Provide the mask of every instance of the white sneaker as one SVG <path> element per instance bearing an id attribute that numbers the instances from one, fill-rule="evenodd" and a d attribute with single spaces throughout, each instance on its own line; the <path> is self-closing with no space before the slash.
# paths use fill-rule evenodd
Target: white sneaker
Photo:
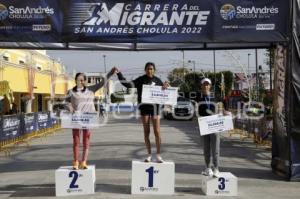
<path id="1" fill-rule="evenodd" d="M 218 169 L 216 167 L 213 171 L 213 177 L 219 178 L 220 177 L 220 173 Z"/>
<path id="2" fill-rule="evenodd" d="M 143 161 L 146 162 L 151 162 L 152 160 L 152 155 L 148 155 L 148 157 Z"/>
<path id="3" fill-rule="evenodd" d="M 202 175 L 208 176 L 212 177 L 213 176 L 213 172 L 211 168 L 206 168 L 203 172 L 202 170 Z"/>
<path id="4" fill-rule="evenodd" d="M 160 155 L 158 154 L 157 153 L 156 158 L 157 163 L 163 163 L 164 161 Z"/>

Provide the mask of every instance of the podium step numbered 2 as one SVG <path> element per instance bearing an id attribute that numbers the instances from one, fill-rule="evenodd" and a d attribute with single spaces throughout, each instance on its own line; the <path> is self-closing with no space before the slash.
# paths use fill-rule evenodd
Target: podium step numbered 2
<path id="1" fill-rule="evenodd" d="M 205 195 L 212 196 L 237 196 L 238 192 L 238 181 L 236 176 L 229 172 L 220 172 L 220 176 L 217 178 L 201 175 L 201 188 Z"/>
<path id="2" fill-rule="evenodd" d="M 65 166 L 58 168 L 55 172 L 55 177 L 56 185 L 55 183 L 56 192 L 56 196 L 64 196 L 77 195 L 81 195 L 94 194 L 95 190 L 96 175 L 95 174 L 95 165 L 91 165 L 87 168 L 89 169 L 79 170 L 73 170 L 71 166 Z"/>
<path id="3" fill-rule="evenodd" d="M 157 195 L 170 195 L 174 194 L 175 176 L 175 164 L 172 162 L 156 163 L 150 162 L 152 163 L 147 163 L 139 161 L 132 161 L 132 171 L 131 194 Z"/>

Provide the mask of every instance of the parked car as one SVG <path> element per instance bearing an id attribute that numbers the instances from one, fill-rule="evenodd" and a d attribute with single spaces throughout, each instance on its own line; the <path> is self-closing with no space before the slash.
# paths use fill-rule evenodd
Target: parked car
<path id="1" fill-rule="evenodd" d="M 194 115 L 194 106 L 191 100 L 183 97 L 178 97 L 177 100 L 177 105 L 172 106 L 170 105 L 165 105 L 163 110 L 163 114 L 164 118 L 169 119 L 177 119 L 192 120 Z"/>
<path id="2" fill-rule="evenodd" d="M 258 103 L 256 102 L 255 104 L 253 101 L 249 107 L 249 104 L 246 104 L 244 108 L 245 109 L 245 113 L 249 116 L 259 116 L 264 114 L 265 112 L 265 108 L 263 104 L 262 103 Z"/>

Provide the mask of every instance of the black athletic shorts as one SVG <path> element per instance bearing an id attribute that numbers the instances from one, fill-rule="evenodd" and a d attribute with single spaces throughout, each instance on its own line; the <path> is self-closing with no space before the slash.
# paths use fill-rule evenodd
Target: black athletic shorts
<path id="1" fill-rule="evenodd" d="M 150 116 L 155 116 L 160 115 L 160 105 L 158 104 L 141 104 L 143 105 L 139 105 L 140 114 L 143 116 L 149 115 Z"/>

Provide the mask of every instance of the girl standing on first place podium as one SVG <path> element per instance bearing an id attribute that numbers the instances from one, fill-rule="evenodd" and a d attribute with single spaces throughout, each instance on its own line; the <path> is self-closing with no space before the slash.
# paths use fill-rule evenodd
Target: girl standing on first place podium
<path id="1" fill-rule="evenodd" d="M 163 90 L 164 89 L 170 86 L 167 82 L 163 83 L 159 78 L 154 75 L 156 69 L 154 63 L 150 62 L 145 64 L 145 74 L 141 76 L 130 82 L 126 80 L 121 72 L 116 68 L 114 73 L 117 73 L 118 78 L 122 85 L 128 88 L 137 88 L 139 108 L 143 124 L 144 132 L 144 139 L 148 154 L 146 158 L 145 157 L 145 162 L 152 162 L 151 145 L 149 137 L 150 135 L 150 121 L 152 120 L 155 137 L 156 147 L 157 150 L 156 159 L 158 163 L 162 163 L 163 160 L 160 154 L 161 139 L 160 132 L 160 111 L 159 104 L 141 104 L 142 97 L 142 93 L 143 85 L 149 85 L 162 86 Z"/>
<path id="2" fill-rule="evenodd" d="M 77 73 L 75 77 L 76 86 L 69 90 L 66 98 L 66 102 L 69 102 L 69 106 L 70 112 L 74 113 L 75 111 L 82 112 L 96 112 L 94 103 L 95 93 L 98 90 L 106 84 L 106 80 L 113 74 L 113 69 L 107 74 L 106 78 L 100 76 L 100 83 L 87 87 L 86 86 L 86 77 L 84 73 Z M 88 129 L 82 129 L 83 133 L 83 146 L 82 161 L 79 162 L 79 153 L 80 137 L 80 133 L 81 129 L 72 129 L 73 137 L 73 169 L 77 170 L 78 169 L 87 169 L 87 162 L 89 146 L 89 142 L 91 134 L 91 131 Z"/>

